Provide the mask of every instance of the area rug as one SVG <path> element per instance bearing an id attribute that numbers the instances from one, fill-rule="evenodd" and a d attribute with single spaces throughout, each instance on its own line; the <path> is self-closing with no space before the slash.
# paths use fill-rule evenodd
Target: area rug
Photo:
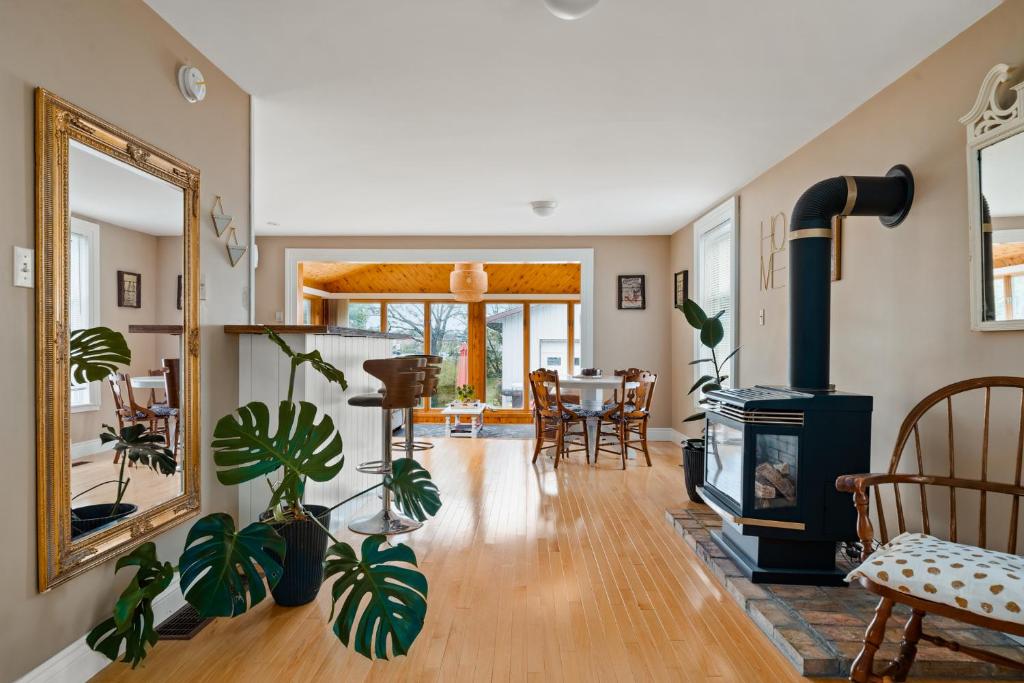
<path id="1" fill-rule="evenodd" d="M 721 528 L 722 520 L 707 507 L 666 510 L 667 519 L 737 603 L 802 676 L 827 678 L 848 676 L 853 658 L 859 653 L 866 628 L 872 617 L 879 598 L 856 585 L 845 587 L 795 586 L 751 583 L 710 537 L 710 530 Z M 1024 680 L 1024 673 L 1009 670 L 922 641 L 910 678 L 939 678 Z M 929 614 L 925 620 L 925 631 L 954 641 L 981 647 L 1019 661 L 1024 660 L 1024 648 L 1004 634 Z M 885 642 L 876 656 L 876 666 L 895 657 L 909 611 L 905 606 L 896 605 L 887 625 Z M 853 568 L 849 561 L 840 555 L 839 560 L 844 567 Z"/>
<path id="2" fill-rule="evenodd" d="M 534 425 L 530 424 L 499 424 L 489 425 L 485 423 L 478 433 L 477 438 L 533 440 L 535 437 Z M 413 432 L 414 438 L 443 438 L 445 434 L 445 425 L 437 423 L 428 423 L 424 424 L 415 424 Z M 404 426 L 395 432 L 396 438 L 406 435 Z"/>

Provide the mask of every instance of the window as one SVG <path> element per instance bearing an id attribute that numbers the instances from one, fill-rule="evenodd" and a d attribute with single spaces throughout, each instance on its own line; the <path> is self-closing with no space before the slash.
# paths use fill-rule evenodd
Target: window
<path id="1" fill-rule="evenodd" d="M 424 314 L 425 304 L 421 302 L 387 304 L 386 312 L 388 332 L 408 335 L 410 338 L 393 340 L 392 348 L 394 356 L 413 354 L 421 354 L 425 353 L 424 340 Z"/>
<path id="2" fill-rule="evenodd" d="M 694 300 L 711 316 L 724 311 L 721 319 L 725 333 L 721 347 L 724 356 L 737 346 L 738 279 L 737 262 L 738 245 L 736 215 L 736 199 L 732 198 L 697 221 L 694 228 L 695 278 Z M 730 377 L 728 384 L 735 386 L 736 374 L 735 361 L 731 359 L 722 371 Z M 694 335 L 694 359 L 701 357 L 701 347 L 698 336 Z M 700 375 L 705 368 L 694 366 L 696 375 Z"/>
<path id="3" fill-rule="evenodd" d="M 557 371 L 563 377 L 570 373 L 566 361 L 569 352 L 568 343 L 568 305 L 564 303 L 530 304 L 530 369 L 544 368 Z"/>
<path id="4" fill-rule="evenodd" d="M 376 331 L 380 331 L 381 319 L 381 303 L 357 302 L 350 302 L 348 306 L 348 311 L 347 326 L 351 328 Z"/>
<path id="5" fill-rule="evenodd" d="M 437 391 L 431 400 L 431 408 L 443 408 L 456 399 L 455 386 L 471 384 L 469 372 L 468 325 L 468 305 L 464 303 L 430 302 L 429 306 L 430 316 L 430 353 L 442 357 L 442 362 Z M 477 386 L 477 399 L 482 387 Z"/>
<path id="6" fill-rule="evenodd" d="M 524 385 L 523 346 L 524 317 L 522 304 L 503 303 L 485 304 L 486 331 L 485 346 L 486 403 L 496 408 L 515 409 L 523 408 Z"/>
<path id="7" fill-rule="evenodd" d="M 99 225 L 73 217 L 70 221 L 71 228 L 69 268 L 70 272 L 69 309 L 69 326 L 72 331 L 100 325 L 99 304 L 99 269 L 100 263 L 99 242 Z M 98 410 L 100 403 L 100 382 L 93 382 L 85 384 L 72 383 L 70 391 L 70 406 L 73 411 Z"/>

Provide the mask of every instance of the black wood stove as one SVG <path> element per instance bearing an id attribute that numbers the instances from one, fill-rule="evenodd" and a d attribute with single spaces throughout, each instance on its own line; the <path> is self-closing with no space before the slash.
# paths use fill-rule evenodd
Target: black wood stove
<path id="1" fill-rule="evenodd" d="M 755 583 L 843 585 L 843 572 L 835 567 L 836 543 L 856 540 L 856 513 L 849 496 L 837 493 L 834 482 L 839 475 L 870 471 L 872 397 L 836 391 L 829 381 L 829 346 L 831 222 L 836 215 L 877 215 L 886 227 L 895 227 L 905 218 L 913 198 L 913 178 L 906 166 L 896 166 L 884 177 L 839 176 L 818 183 L 805 192 L 794 209 L 788 238 L 790 255 L 790 386 L 714 390 L 707 393 L 705 475 L 701 496 L 723 519 L 722 531 L 712 534 L 717 543 Z"/>

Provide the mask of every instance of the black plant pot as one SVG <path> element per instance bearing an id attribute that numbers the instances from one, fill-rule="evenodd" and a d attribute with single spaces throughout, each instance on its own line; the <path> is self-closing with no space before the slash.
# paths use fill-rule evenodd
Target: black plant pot
<path id="1" fill-rule="evenodd" d="M 114 504 L 106 503 L 71 508 L 74 517 L 71 522 L 71 538 L 74 539 L 123 518 L 136 512 L 138 508 L 135 504 L 119 503 L 114 510 Z"/>
<path id="2" fill-rule="evenodd" d="M 704 502 L 696 490 L 698 486 L 703 486 L 704 482 L 705 460 L 704 438 L 696 438 L 683 441 L 683 464 L 685 479 L 685 485 L 688 497 L 694 503 L 703 504 Z"/>
<path id="3" fill-rule="evenodd" d="M 283 576 L 271 592 L 276 603 L 282 606 L 297 606 L 309 603 L 314 600 L 323 581 L 324 563 L 328 541 L 328 534 L 311 519 L 272 525 L 286 542 Z M 308 505 L 305 510 L 314 515 L 326 528 L 330 515 L 326 506 Z"/>

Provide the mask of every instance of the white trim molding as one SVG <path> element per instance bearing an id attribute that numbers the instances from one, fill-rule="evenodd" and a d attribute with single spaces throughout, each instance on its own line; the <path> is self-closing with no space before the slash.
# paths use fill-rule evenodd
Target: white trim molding
<path id="1" fill-rule="evenodd" d="M 14 683 L 83 683 L 112 663 L 103 655 L 90 649 L 86 642 L 87 635 L 84 635 L 20 678 Z M 169 588 L 153 600 L 154 622 L 160 624 L 175 612 L 185 606 L 186 602 L 181 592 L 179 582 L 175 579 Z"/>
<path id="2" fill-rule="evenodd" d="M 82 458 L 105 451 L 110 450 L 99 438 L 88 440 L 71 444 L 71 459 L 73 462 Z"/>
<path id="3" fill-rule="evenodd" d="M 581 367 L 593 366 L 594 248 L 534 249 L 343 249 L 317 248 L 286 248 L 284 256 L 285 288 L 285 321 L 295 321 L 297 314 L 297 281 L 298 263 L 304 261 L 372 263 L 443 263 L 466 262 L 501 263 L 566 263 L 577 262 L 581 264 L 580 299 L 582 326 Z"/>
<path id="4" fill-rule="evenodd" d="M 693 276 L 691 280 L 691 297 L 695 302 L 701 303 L 701 237 L 705 234 L 727 222 L 731 223 L 732 242 L 731 265 L 731 293 L 733 312 L 731 323 L 730 336 L 726 341 L 730 347 L 726 353 L 738 347 L 739 342 L 740 298 L 739 275 L 740 271 L 739 248 L 740 234 L 738 196 L 733 196 L 694 222 L 693 237 Z M 729 383 L 733 386 L 739 386 L 739 366 L 734 356 L 723 370 L 730 378 Z M 695 329 L 693 339 L 693 360 L 700 358 L 701 346 L 698 333 Z M 694 365 L 694 380 L 703 374 L 701 366 Z"/>
<path id="5" fill-rule="evenodd" d="M 679 445 L 686 437 L 682 434 L 674 429 L 669 427 L 650 427 L 648 430 L 648 437 L 650 441 L 668 442 L 672 442 Z"/>

